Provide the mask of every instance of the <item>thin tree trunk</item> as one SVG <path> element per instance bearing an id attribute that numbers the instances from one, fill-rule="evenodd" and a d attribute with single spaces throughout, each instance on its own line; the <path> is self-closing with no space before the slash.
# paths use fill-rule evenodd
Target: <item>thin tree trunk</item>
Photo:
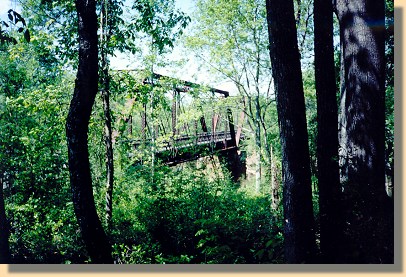
<path id="1" fill-rule="evenodd" d="M 274 158 L 272 145 L 270 145 L 270 167 L 271 177 L 270 175 L 271 183 L 271 208 L 275 211 L 277 211 L 280 203 L 279 194 L 279 181 L 277 177 L 278 176 L 277 171 L 277 166 L 276 166 Z"/>
<path id="2" fill-rule="evenodd" d="M 112 127 L 111 116 L 110 112 L 109 87 L 109 78 L 108 67 L 104 71 L 104 90 L 102 90 L 102 94 L 104 115 L 104 132 L 106 151 L 106 174 L 107 178 L 106 187 L 106 222 L 108 227 L 111 228 L 112 212 L 112 201 L 114 182 L 114 166 L 112 136 Z"/>
<path id="3" fill-rule="evenodd" d="M 260 142 L 258 142 L 257 137 L 258 136 L 256 136 L 255 159 L 255 191 L 256 193 L 260 193 L 261 187 L 261 151 Z"/>
<path id="4" fill-rule="evenodd" d="M 9 232 L 8 223 L 5 211 L 4 197 L 3 190 L 3 182 L 1 178 L 0 181 L 0 264 L 6 264 L 10 262 L 10 257 L 9 240 L 8 242 L 9 236 Z"/>
<path id="5" fill-rule="evenodd" d="M 284 228 L 285 260 L 289 263 L 295 263 L 312 262 L 315 252 L 314 224 L 310 172 L 310 165 L 304 96 L 299 53 L 297 42 L 297 33 L 295 24 L 293 0 L 267 0 L 266 4 L 270 46 L 270 53 L 277 103 L 278 118 L 282 151 L 282 157 L 284 192 Z"/>
<path id="6" fill-rule="evenodd" d="M 255 128 L 255 141 L 256 149 L 255 147 L 256 159 L 256 178 L 255 189 L 256 193 L 260 193 L 261 187 L 261 150 L 262 152 L 261 136 L 260 111 L 259 98 L 257 95 L 255 98 L 255 120 L 254 124 Z"/>
<path id="7" fill-rule="evenodd" d="M 273 148 L 271 143 L 268 143 L 269 139 L 269 133 L 267 129 L 266 124 L 264 120 L 261 120 L 261 125 L 264 132 L 264 136 L 265 142 L 264 146 L 265 150 L 264 158 L 267 162 L 268 169 L 267 172 L 269 172 L 270 176 L 269 176 L 271 184 L 271 208 L 276 211 L 278 209 L 279 205 L 279 183 L 277 178 L 278 172 L 278 171 L 277 167 L 275 163 L 275 159 L 273 153 Z"/>
<path id="8" fill-rule="evenodd" d="M 172 137 L 174 138 L 177 134 L 177 118 L 178 114 L 177 110 L 178 96 L 179 92 L 176 90 L 173 91 L 172 110 L 171 108 L 172 114 Z"/>
<path id="9" fill-rule="evenodd" d="M 385 127 L 385 62 L 384 49 L 385 35 L 384 20 L 385 4 L 384 0 L 369 1 L 363 0 L 351 1 L 337 0 L 336 9 L 340 25 L 342 44 L 343 81 L 345 85 L 345 90 L 341 97 L 340 136 L 341 140 L 340 145 L 342 149 L 340 158 L 342 171 L 345 175 L 344 192 L 347 206 L 346 220 L 351 227 L 348 240 L 349 244 L 347 248 L 349 252 L 348 262 L 365 263 L 393 263 L 393 205 L 385 190 L 385 155 L 384 151 Z"/>
<path id="10" fill-rule="evenodd" d="M 110 36 L 109 31 L 110 29 L 108 25 L 108 12 L 106 3 L 104 1 L 102 5 L 101 22 L 101 35 L 100 33 L 101 41 L 101 56 L 102 76 L 101 80 L 102 86 L 101 93 L 103 105 L 104 117 L 104 138 L 106 150 L 106 175 L 107 179 L 106 183 L 105 210 L 106 214 L 105 215 L 106 225 L 110 231 L 111 230 L 112 222 L 112 201 L 114 182 L 114 164 L 113 155 L 112 132 L 112 126 L 110 104 L 110 86 L 109 63 L 107 59 L 107 45 Z M 131 123 L 131 116 L 129 120 Z"/>
<path id="11" fill-rule="evenodd" d="M 150 126 L 151 142 L 151 186 L 154 191 L 156 190 L 155 177 L 154 179 L 155 172 L 156 144 L 155 122 L 155 116 L 154 112 L 155 106 L 155 101 L 153 75 L 153 67 L 151 70 L 151 89 L 150 110 L 150 114 L 151 122 Z"/>
<path id="12" fill-rule="evenodd" d="M 333 6 L 331 1 L 321 0 L 314 0 L 314 28 L 315 60 L 315 72 L 317 103 L 317 121 L 318 125 L 317 148 L 317 155 L 320 216 L 320 246 L 323 257 L 323 262 L 330 263 L 337 263 L 342 256 L 343 250 L 342 246 L 343 226 L 341 192 L 338 159 L 338 132 L 337 128 L 338 116 L 338 111 L 336 93 L 337 91 L 335 73 L 333 35 Z"/>
<path id="13" fill-rule="evenodd" d="M 141 121 L 141 133 L 142 143 L 145 144 L 146 142 L 146 135 L 147 129 L 146 131 L 147 125 L 147 120 L 146 116 L 147 116 L 146 104 L 144 103 L 142 104 Z"/>
<path id="14" fill-rule="evenodd" d="M 96 211 L 94 199 L 90 169 L 88 145 L 88 126 L 92 108 L 98 89 L 98 64 L 97 25 L 96 6 L 94 0 L 76 0 L 76 7 L 78 16 L 79 50 L 79 62 L 73 97 L 71 101 L 66 124 L 66 131 L 68 147 L 68 152 L 70 179 L 72 190 L 74 209 L 89 256 L 94 263 L 112 263 L 111 248 Z"/>

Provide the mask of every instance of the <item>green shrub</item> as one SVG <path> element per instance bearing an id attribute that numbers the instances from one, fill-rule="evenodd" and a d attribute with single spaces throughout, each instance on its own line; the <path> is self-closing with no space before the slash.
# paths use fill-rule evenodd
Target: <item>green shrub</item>
<path id="1" fill-rule="evenodd" d="M 132 181 L 126 184 L 120 184 L 120 191 L 115 194 L 117 204 L 114 214 L 115 225 L 114 240 L 116 244 L 115 252 L 120 262 L 137 263 L 264 263 L 279 262 L 281 258 L 282 240 L 280 229 L 281 224 L 271 212 L 269 196 L 252 196 L 241 190 L 237 190 L 234 185 L 226 178 L 215 178 L 210 181 L 205 172 L 190 168 L 184 167 L 180 170 L 164 168 L 165 175 L 155 171 L 159 178 L 153 178 L 156 182 L 154 190 L 148 182 L 149 176 L 142 175 L 134 171 Z"/>

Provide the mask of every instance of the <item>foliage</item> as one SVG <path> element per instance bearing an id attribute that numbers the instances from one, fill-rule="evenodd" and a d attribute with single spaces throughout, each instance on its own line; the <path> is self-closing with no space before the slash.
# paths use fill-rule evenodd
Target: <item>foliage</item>
<path id="1" fill-rule="evenodd" d="M 67 64 L 71 64 L 72 62 L 76 62 L 78 48 L 76 44 L 78 38 L 77 33 L 77 16 L 74 1 L 64 0 L 57 1 L 47 0 L 19 0 L 19 2 L 23 8 L 22 14 L 29 23 L 29 27 L 32 33 L 36 34 L 39 39 L 46 37 L 48 43 L 52 42 L 53 46 L 46 50 L 51 50 L 55 58 L 60 59 Z"/>
<path id="2" fill-rule="evenodd" d="M 314 57 L 313 56 L 314 25 L 313 18 L 313 0 L 294 0 L 295 8 L 295 15 L 298 37 L 298 45 L 301 56 L 302 67 L 307 68 L 311 66 Z"/>
<path id="3" fill-rule="evenodd" d="M 151 37 L 153 46 L 154 44 L 160 53 L 162 53 L 166 46 L 173 48 L 175 39 L 182 35 L 184 29 L 190 21 L 190 17 L 186 16 L 183 12 L 175 10 L 173 0 L 168 1 L 154 0 L 138 0 L 133 2 L 133 8 L 138 12 L 133 19 L 133 21 L 129 27 L 133 28 L 139 32 L 143 32 Z"/>
<path id="4" fill-rule="evenodd" d="M 277 122 L 277 118 L 273 117 L 269 121 L 270 110 L 275 104 L 275 97 L 272 87 L 271 68 L 268 44 L 268 32 L 266 22 L 265 1 L 249 0 L 218 1 L 210 0 L 197 1 L 196 20 L 193 30 L 186 40 L 187 46 L 194 51 L 203 66 L 209 69 L 211 74 L 219 80 L 227 80 L 232 82 L 237 89 L 242 103 L 235 107 L 245 112 L 248 134 L 252 137 L 253 151 L 248 155 L 255 155 L 256 175 L 256 188 L 259 193 L 261 180 L 261 173 L 270 172 L 271 156 L 271 149 L 266 142 L 272 139 L 272 131 L 269 127 Z M 265 164 L 264 169 L 261 164 Z"/>
<path id="5" fill-rule="evenodd" d="M 281 149 L 275 101 L 272 89 L 264 1 L 250 0 L 197 0 L 197 13 L 191 18 L 175 9 L 174 1 L 148 0 L 133 1 L 109 0 L 109 39 L 105 49 L 110 56 L 126 51 L 141 53 L 144 72 L 111 71 L 111 105 L 115 174 L 113 200 L 113 223 L 108 235 L 113 247 L 113 255 L 117 263 L 157 264 L 182 263 L 283 263 L 283 208 L 271 209 L 271 179 L 281 184 Z M 65 131 L 64 127 L 74 82 L 71 65 L 75 65 L 77 52 L 77 22 L 74 1 L 20 0 L 22 12 L 8 11 L 10 16 L 0 24 L 0 177 L 4 190 L 6 212 L 10 229 L 10 250 L 13 263 L 84 263 L 89 262 L 73 209 L 69 180 Z M 206 87 L 192 85 L 189 91 L 180 95 L 183 101 L 176 128 L 199 121 L 203 114 L 208 120 L 213 114 L 230 108 L 236 118 L 243 109 L 250 118 L 244 123 L 246 139 L 239 148 L 251 154 L 255 152 L 255 129 L 260 122 L 262 151 L 261 164 L 270 166 L 268 151 L 272 149 L 274 167 L 262 171 L 268 179 L 259 193 L 253 192 L 253 179 L 243 180 L 239 187 L 231 181 L 230 175 L 214 155 L 170 168 L 153 159 L 149 143 L 136 148 L 135 143 L 141 140 L 141 116 L 145 106 L 148 118 L 146 138 L 152 137 L 154 124 L 159 126 L 154 147 L 160 147 L 172 139 L 171 112 L 175 88 L 183 85 L 176 80 L 167 77 L 146 85 L 143 80 L 152 79 L 152 71 L 166 62 L 165 52 L 173 48 L 175 39 L 180 40 L 187 24 L 193 27 L 186 42 L 213 71 L 207 84 L 226 77 L 235 83 L 240 95 L 221 100 Z M 318 197 L 316 171 L 316 141 L 317 129 L 314 78 L 310 65 L 312 61 L 312 0 L 295 1 L 299 41 L 303 66 L 303 78 L 312 173 L 314 216 L 318 222 Z M 103 111 L 101 99 L 97 96 L 90 121 L 88 139 L 94 195 L 99 216 L 104 213 L 106 173 L 103 134 Z M 387 0 L 387 63 L 386 96 L 386 153 L 387 175 L 393 174 L 394 109 L 393 60 L 393 1 Z M 339 48 L 336 48 L 336 66 L 339 73 Z M 254 111 L 259 106 L 259 122 Z M 282 187 L 278 192 L 282 200 Z M 98 13 L 102 9 L 98 1 Z M 212 128 L 207 121 L 209 133 Z"/>
<path id="6" fill-rule="evenodd" d="M 41 69 L 41 65 L 45 65 L 46 57 L 41 57 L 41 45 L 34 43 L 30 45 L 19 44 L 14 46 L 9 46 L 7 53 L 0 52 L 1 69 L 0 74 L 1 97 L 0 126 L 0 170 L 5 187 L 5 198 L 7 214 L 10 224 L 10 245 L 13 262 L 36 263 L 61 263 L 69 261 L 76 262 L 81 262 L 84 258 L 81 242 L 77 232 L 77 224 L 74 219 L 71 203 L 66 160 L 66 152 L 64 130 L 64 120 L 69 99 L 67 92 L 72 89 L 72 78 L 63 74 L 56 68 L 47 72 Z M 47 76 L 54 76 L 54 79 L 48 79 Z M 66 233 L 73 234 L 66 237 Z"/>
<path id="7" fill-rule="evenodd" d="M 162 168 L 156 172 L 159 176 L 153 179 L 158 180 L 156 191 L 148 185 L 148 171 L 141 167 L 129 168 L 125 175 L 126 180 L 119 180 L 120 187 L 115 197 L 118 205 L 114 215 L 116 229 L 114 235 L 116 254 L 121 262 L 156 263 L 243 263 L 280 262 L 281 256 L 280 252 L 282 240 L 280 236 L 280 224 L 270 213 L 269 199 L 265 197 L 251 196 L 242 191 L 237 191 L 227 178 L 214 178 L 210 182 L 202 170 L 196 171 L 195 167 L 191 165 L 175 169 Z M 121 244 L 123 237 L 125 242 Z"/>
<path id="8" fill-rule="evenodd" d="M 19 33 L 23 33 L 24 37 L 24 38 L 28 43 L 30 40 L 30 33 L 27 27 L 25 20 L 20 14 L 15 11 L 11 9 L 7 12 L 8 14 L 8 18 L 9 22 L 4 21 L 0 21 L 0 45 L 7 43 L 10 43 L 17 44 L 17 39 L 12 36 L 7 30 L 3 30 L 3 26 L 9 29 L 10 25 L 18 28 L 17 31 Z M 22 25 L 20 26 L 17 25 Z"/>

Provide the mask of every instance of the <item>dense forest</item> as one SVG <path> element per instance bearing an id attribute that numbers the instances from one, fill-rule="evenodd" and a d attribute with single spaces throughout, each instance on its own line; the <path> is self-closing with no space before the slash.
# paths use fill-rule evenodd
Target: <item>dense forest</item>
<path id="1" fill-rule="evenodd" d="M 0 263 L 205 264 L 301 264 L 394 264 L 394 0 L 94 0 L 12 0 L 0 17 Z"/>

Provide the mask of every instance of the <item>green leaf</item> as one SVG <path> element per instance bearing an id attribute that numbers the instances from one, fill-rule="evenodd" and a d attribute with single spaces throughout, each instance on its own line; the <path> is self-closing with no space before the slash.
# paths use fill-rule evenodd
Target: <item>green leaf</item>
<path id="1" fill-rule="evenodd" d="M 202 229 L 201 229 L 197 231 L 195 235 L 195 236 L 199 236 L 206 233 L 206 231 Z"/>
<path id="2" fill-rule="evenodd" d="M 256 256 L 260 259 L 262 259 L 263 256 L 265 252 L 265 249 L 262 249 L 258 251 L 255 255 Z"/>
<path id="3" fill-rule="evenodd" d="M 24 33 L 24 37 L 27 42 L 30 42 L 30 34 L 28 28 Z"/>
<path id="4" fill-rule="evenodd" d="M 266 246 L 267 249 L 273 242 L 274 241 L 270 240 L 266 243 L 265 247 Z"/>

